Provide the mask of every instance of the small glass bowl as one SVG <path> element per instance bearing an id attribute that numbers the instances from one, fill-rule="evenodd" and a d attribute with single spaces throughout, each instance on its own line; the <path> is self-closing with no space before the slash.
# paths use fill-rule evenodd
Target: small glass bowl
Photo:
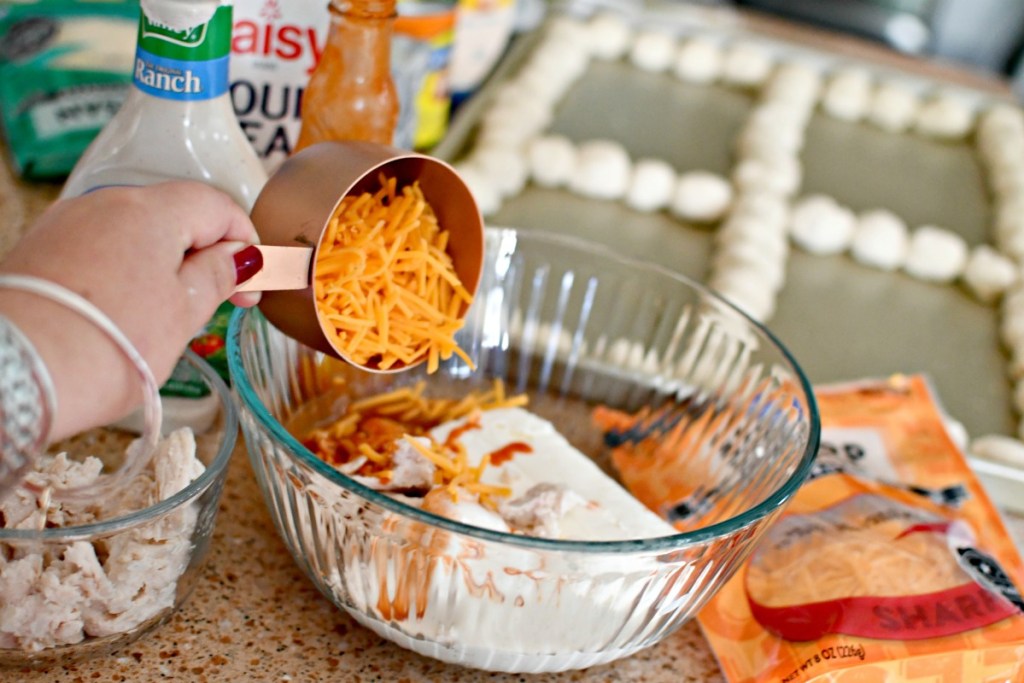
<path id="1" fill-rule="evenodd" d="M 454 357 L 429 377 L 420 368 L 393 375 L 366 374 L 284 336 L 255 310 L 235 311 L 228 333 L 229 365 L 251 463 L 277 528 L 299 566 L 330 600 L 376 633 L 418 653 L 465 666 L 506 672 L 548 672 L 589 667 L 626 656 L 660 641 L 690 619 L 730 577 L 805 478 L 819 443 L 819 418 L 810 385 L 792 357 L 769 332 L 705 288 L 677 274 L 574 239 L 507 229 L 487 228 L 483 279 L 458 341 L 477 365 L 476 371 Z M 429 395 L 455 397 L 490 386 L 499 377 L 510 392 L 529 394 L 530 410 L 551 421 L 572 444 L 608 470 L 612 451 L 633 439 L 659 460 L 654 467 L 640 463 L 621 479 L 635 490 L 645 489 L 648 505 L 676 524 L 679 534 L 648 539 L 596 542 L 543 539 L 482 529 L 434 515 L 367 488 L 316 458 L 293 434 L 336 417 L 336 401 L 356 399 L 425 380 Z M 650 414 L 621 433 L 606 432 L 593 421 L 594 408 Z M 651 502 L 659 493 L 684 490 L 687 495 Z"/>
<path id="2" fill-rule="evenodd" d="M 80 658 L 106 654 L 130 643 L 167 620 L 184 603 L 194 586 L 206 559 L 229 460 L 237 441 L 238 417 L 229 389 L 213 369 L 192 352 L 186 352 L 184 366 L 195 371 L 211 392 L 209 409 L 216 410 L 209 427 L 195 435 L 196 454 L 206 469 L 182 489 L 161 501 L 123 515 L 92 523 L 41 529 L 0 529 L 0 667 L 45 666 Z M 51 452 L 67 452 L 70 460 L 94 454 L 109 468 L 117 467 L 134 435 L 115 428 L 103 427 L 80 434 L 50 448 Z M 19 590 L 19 581 L 35 580 L 32 591 Z M 104 579 L 97 581 L 91 567 L 102 566 Z M 45 581 L 37 579 L 43 566 L 50 568 Z M 131 605 L 117 601 L 135 598 Z M 11 634 L 15 623 L 19 636 Z M 30 628 L 26 616 L 34 618 Z M 203 422 L 212 416 L 205 412 Z"/>

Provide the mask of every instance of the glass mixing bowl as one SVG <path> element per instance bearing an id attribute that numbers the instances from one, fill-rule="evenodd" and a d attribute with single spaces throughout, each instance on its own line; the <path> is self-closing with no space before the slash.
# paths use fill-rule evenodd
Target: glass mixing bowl
<path id="1" fill-rule="evenodd" d="M 40 499 L 24 499 L 30 507 L 7 500 L 3 501 L 12 516 L 21 516 L 23 528 L 0 529 L 0 666 L 22 667 L 61 664 L 75 658 L 106 654 L 131 642 L 167 620 L 184 603 L 196 583 L 206 559 L 228 464 L 237 439 L 238 420 L 231 394 L 221 378 L 200 358 L 188 351 L 185 366 L 192 369 L 211 391 L 202 415 L 202 431 L 194 434 L 195 453 L 204 470 L 173 495 L 166 495 L 193 476 L 199 468 L 175 468 L 176 464 L 189 462 L 156 452 L 153 465 L 125 490 L 119 489 L 102 500 L 73 508 L 93 510 L 97 504 L 117 508 L 123 504 L 131 511 L 94 521 L 82 515 L 62 528 L 24 517 Z M 118 467 L 135 435 L 116 428 L 103 427 L 80 434 L 50 448 L 51 453 L 64 452 L 72 461 L 95 455 L 108 468 Z M 191 442 L 174 437 L 175 449 L 190 454 Z M 52 515 L 73 514 L 51 504 Z"/>
<path id="2" fill-rule="evenodd" d="M 374 632 L 420 654 L 475 668 L 514 672 L 546 672 L 588 667 L 626 656 L 661 640 L 693 616 L 730 577 L 805 478 L 819 443 L 819 420 L 810 385 L 793 358 L 769 332 L 699 284 L 655 266 L 631 260 L 574 239 L 508 229 L 487 228 L 483 280 L 457 341 L 478 366 L 474 371 L 455 356 L 429 377 L 422 369 L 391 375 L 363 373 L 285 337 L 255 310 L 236 311 L 229 330 L 229 363 L 250 459 L 278 530 L 296 561 L 325 596 Z M 598 542 L 554 540 L 486 530 L 440 517 L 361 485 L 318 459 L 295 437 L 307 428 L 337 417 L 340 403 L 425 380 L 428 395 L 454 397 L 491 385 L 495 378 L 530 397 L 530 410 L 551 421 L 563 435 L 679 529 L 678 534 L 655 538 Z M 595 411 L 613 412 L 628 423 L 615 430 L 594 422 Z"/>

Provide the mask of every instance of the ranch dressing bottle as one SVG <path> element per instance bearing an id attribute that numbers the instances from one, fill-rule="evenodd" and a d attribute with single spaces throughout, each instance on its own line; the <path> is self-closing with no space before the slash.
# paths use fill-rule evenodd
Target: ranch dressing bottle
<path id="1" fill-rule="evenodd" d="M 116 116 L 106 125 L 75 166 L 62 191 L 61 197 L 77 196 L 100 187 L 112 185 L 144 185 L 170 179 L 195 179 L 223 190 L 249 211 L 266 179 L 265 171 L 236 119 L 230 99 L 228 71 L 231 45 L 232 4 L 220 0 L 142 0 L 132 87 Z"/>
<path id="2" fill-rule="evenodd" d="M 221 189 L 249 212 L 266 180 L 266 172 L 236 118 L 228 92 L 233 8 L 228 0 L 142 0 L 132 85 L 124 103 L 75 165 L 61 193 L 62 198 L 80 195 L 106 186 L 145 185 L 172 179 L 193 179 Z M 200 432 L 217 413 L 217 400 L 188 364 L 180 363 L 163 388 L 165 431 L 186 423 Z M 189 346 L 227 378 L 224 336 L 231 305 L 225 303 L 204 329 L 199 331 Z M 137 429 L 142 420 L 138 413 L 127 420 L 123 426 Z"/>

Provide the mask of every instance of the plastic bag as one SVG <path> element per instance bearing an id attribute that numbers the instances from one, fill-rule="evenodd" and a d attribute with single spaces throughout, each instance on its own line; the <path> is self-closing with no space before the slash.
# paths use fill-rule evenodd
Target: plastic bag
<path id="1" fill-rule="evenodd" d="M 138 1 L 45 0 L 37 2 L 7 4 L 0 8 L 0 118 L 17 172 L 24 177 L 40 179 L 60 178 L 68 174 L 81 154 L 121 105 L 130 85 L 138 19 Z"/>
<path id="2" fill-rule="evenodd" d="M 924 377 L 912 377 L 817 389 L 822 418 L 822 447 L 812 474 L 736 576 L 703 608 L 698 621 L 731 683 L 778 682 L 987 681 L 1024 681 L 1024 604 L 1018 588 L 1024 584 L 1024 565 L 996 509 L 945 429 L 942 414 Z"/>

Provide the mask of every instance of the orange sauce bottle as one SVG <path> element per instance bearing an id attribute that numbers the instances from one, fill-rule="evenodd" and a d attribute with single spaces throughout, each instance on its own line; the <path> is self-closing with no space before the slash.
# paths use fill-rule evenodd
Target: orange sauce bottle
<path id="1" fill-rule="evenodd" d="M 391 43 L 397 0 L 330 0 L 331 23 L 323 53 L 306 87 L 301 104 L 301 128 L 296 151 L 318 142 L 334 140 L 363 140 L 392 145 L 399 109 L 399 101 L 391 73 L 390 59 Z"/>

